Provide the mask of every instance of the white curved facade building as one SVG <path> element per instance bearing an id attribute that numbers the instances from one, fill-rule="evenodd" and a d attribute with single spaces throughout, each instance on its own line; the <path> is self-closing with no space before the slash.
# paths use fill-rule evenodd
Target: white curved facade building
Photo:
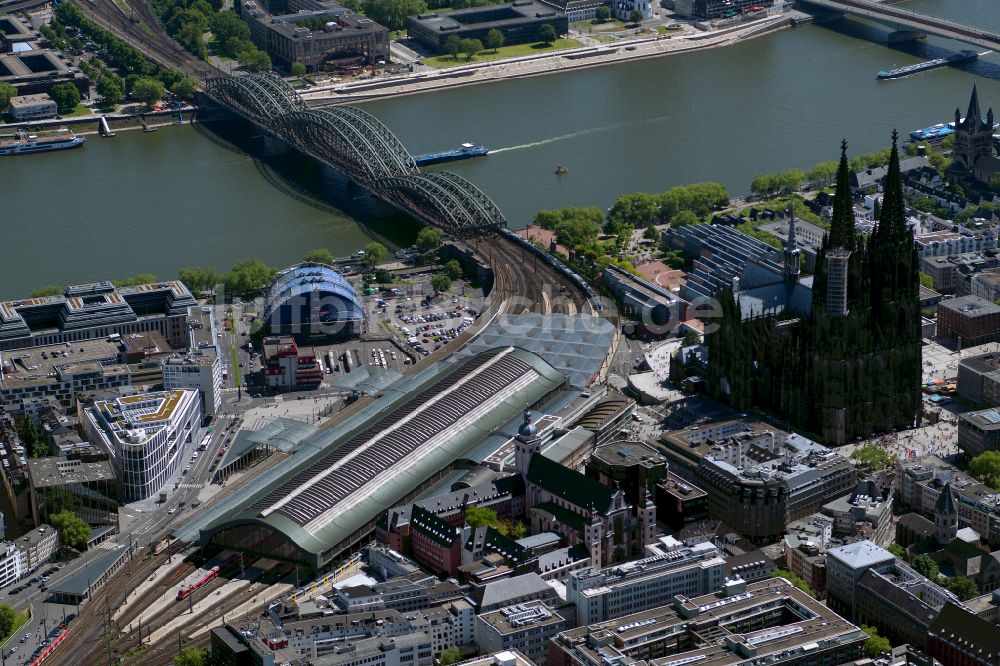
<path id="1" fill-rule="evenodd" d="M 199 427 L 202 417 L 201 401 L 197 391 L 176 389 L 168 391 L 147 393 L 118 398 L 113 401 L 99 401 L 85 411 L 84 428 L 91 442 L 101 444 L 111 457 L 122 490 L 123 502 L 129 502 L 144 499 L 158 492 L 180 467 L 195 430 Z"/>

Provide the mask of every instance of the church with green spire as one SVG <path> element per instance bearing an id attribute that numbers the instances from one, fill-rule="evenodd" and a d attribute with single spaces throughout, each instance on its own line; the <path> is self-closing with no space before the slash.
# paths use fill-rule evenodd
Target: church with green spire
<path id="1" fill-rule="evenodd" d="M 722 315 L 717 329 L 706 334 L 705 343 L 709 350 L 708 385 L 715 396 L 742 411 L 758 409 L 789 421 L 794 428 L 828 444 L 840 444 L 876 433 L 910 427 L 918 420 L 921 407 L 921 335 L 918 299 L 918 258 L 906 220 L 895 131 L 880 216 L 874 231 L 866 237 L 855 231 L 846 146 L 843 142 L 830 229 L 819 250 L 812 282 L 810 307 L 758 313 L 742 311 L 740 294 L 728 289 L 719 294 Z M 786 263 L 791 260 L 786 246 Z"/>

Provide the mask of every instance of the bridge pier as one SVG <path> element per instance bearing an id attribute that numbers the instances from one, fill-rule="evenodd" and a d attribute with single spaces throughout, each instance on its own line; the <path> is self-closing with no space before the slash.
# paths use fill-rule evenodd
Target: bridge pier
<path id="1" fill-rule="evenodd" d="M 293 149 L 283 140 L 273 136 L 266 134 L 262 136 L 262 143 L 263 155 L 267 157 L 276 157 L 290 153 Z"/>
<path id="2" fill-rule="evenodd" d="M 922 32 L 911 30 L 896 30 L 888 34 L 888 44 L 896 44 L 926 39 L 928 34 Z"/>
<path id="3" fill-rule="evenodd" d="M 354 181 L 329 166 L 319 163 L 321 175 L 324 190 L 332 194 L 332 198 L 337 201 L 344 202 L 353 213 L 372 218 L 384 217 L 399 212 L 396 208 Z"/>

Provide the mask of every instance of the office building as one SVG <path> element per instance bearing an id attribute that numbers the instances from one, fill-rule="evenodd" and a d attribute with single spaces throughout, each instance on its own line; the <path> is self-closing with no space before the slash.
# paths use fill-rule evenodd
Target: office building
<path id="1" fill-rule="evenodd" d="M 732 584 L 724 593 L 691 597 L 678 596 L 667 605 L 611 620 L 562 632 L 552 640 L 548 666 L 592 666 L 596 664 L 648 663 L 657 666 L 679 666 L 684 663 L 705 666 L 729 666 L 756 664 L 808 666 L 849 663 L 861 657 L 863 644 L 867 637 L 862 631 L 783 579 L 777 578 L 757 582 Z"/>
<path id="2" fill-rule="evenodd" d="M 958 446 L 970 459 L 987 451 L 995 451 L 1000 450 L 1000 410 L 992 407 L 984 410 L 964 413 L 958 416 Z"/>
<path id="3" fill-rule="evenodd" d="M 931 276 L 934 290 L 942 293 L 962 295 L 967 295 L 971 293 L 971 280 L 975 275 L 1000 267 L 1000 257 L 995 253 L 988 254 L 980 252 L 940 257 L 925 257 L 920 259 L 920 271 Z"/>
<path id="4" fill-rule="evenodd" d="M 1000 273 L 992 271 L 971 275 L 970 290 L 971 295 L 977 296 L 991 302 L 996 302 L 1000 297 Z"/>
<path id="5" fill-rule="evenodd" d="M 12 97 L 9 103 L 11 115 L 15 121 L 26 121 L 47 119 L 56 117 L 58 112 L 56 103 L 46 94 L 37 94 Z"/>
<path id="6" fill-rule="evenodd" d="M 673 530 L 679 530 L 689 525 L 702 522 L 709 519 L 708 506 L 708 494 L 702 489 L 694 485 L 691 481 L 685 480 L 672 472 L 668 471 L 665 477 L 654 487 L 654 495 L 658 519 L 667 525 Z"/>
<path id="7" fill-rule="evenodd" d="M 376 64 L 389 58 L 389 32 L 385 27 L 331 0 L 246 0 L 235 3 L 236 10 L 250 28 L 251 38 L 258 47 L 267 52 L 277 66 L 287 70 L 296 62 L 303 64 L 310 71 L 316 71 L 346 63 Z M 302 265 L 313 268 L 318 265 Z M 325 267 L 331 274 L 336 272 Z"/>
<path id="8" fill-rule="evenodd" d="M 202 417 L 200 397 L 196 391 L 178 389 L 170 391 L 148 393 L 108 400 L 100 400 L 83 412 L 83 428 L 91 442 L 99 445 L 109 454 L 121 487 L 123 501 L 127 502 L 144 499 L 158 492 L 172 475 L 178 470 L 188 454 L 188 445 L 200 425 Z"/>
<path id="9" fill-rule="evenodd" d="M 895 566 L 896 558 L 889 552 L 877 546 L 870 541 L 865 540 L 843 546 L 829 549 L 826 560 L 828 605 L 831 609 L 848 617 L 852 617 L 855 607 L 855 595 L 858 581 L 867 570 L 885 571 Z"/>
<path id="10" fill-rule="evenodd" d="M 267 385 L 280 390 L 306 390 L 318 388 L 324 376 L 317 360 L 315 349 L 311 347 L 300 348 L 293 337 L 266 337 L 263 341 L 262 365 Z"/>
<path id="11" fill-rule="evenodd" d="M 1000 353 L 994 352 L 990 352 L 962 358 L 958 363 L 957 391 L 963 399 L 973 405 L 982 407 L 993 406 L 1000 406 Z"/>
<path id="12" fill-rule="evenodd" d="M 222 362 L 214 352 L 215 348 L 211 348 L 182 356 L 173 356 L 164 360 L 161 367 L 163 375 L 163 386 L 164 390 L 185 389 L 197 390 L 202 401 L 204 414 L 214 416 L 221 406 Z"/>
<path id="13" fill-rule="evenodd" d="M 432 12 L 407 17 L 407 29 L 410 36 L 431 48 L 442 52 L 447 40 L 453 36 L 463 39 L 477 39 L 484 43 L 488 33 L 495 28 L 504 35 L 505 44 L 515 44 L 539 41 L 539 31 L 542 25 L 550 25 L 559 36 L 568 33 L 568 20 L 566 14 L 552 7 L 533 0 L 517 0 L 513 2 L 448 11 Z"/>
<path id="14" fill-rule="evenodd" d="M 820 513 L 833 518 L 832 536 L 846 540 L 857 537 L 866 538 L 877 544 L 887 544 L 892 522 L 892 496 L 890 488 L 882 488 L 873 480 L 861 480 L 851 493 L 821 506 Z"/>
<path id="15" fill-rule="evenodd" d="M 602 569 L 589 569 L 572 572 L 566 580 L 566 600 L 576 605 L 577 625 L 587 625 L 645 610 L 675 595 L 698 596 L 721 590 L 725 581 L 724 562 L 717 547 L 708 541 L 689 546 L 671 537 L 660 537 L 659 544 L 650 547 L 651 555 L 643 559 L 627 562 Z"/>
<path id="16" fill-rule="evenodd" d="M 971 295 L 941 301 L 937 307 L 937 336 L 958 340 L 963 347 L 973 346 L 997 339 L 1000 334 L 1000 306 L 976 296 Z"/>
<path id="17" fill-rule="evenodd" d="M 837 453 L 797 434 L 789 434 L 753 420 L 740 419 L 719 421 L 669 432 L 659 441 L 670 462 L 671 470 L 686 479 L 690 479 L 707 493 L 710 517 L 725 522 L 756 542 L 774 541 L 783 535 L 787 524 L 816 512 L 825 504 L 851 491 L 856 486 L 856 471 L 852 464 Z"/>
<path id="18" fill-rule="evenodd" d="M 475 641 L 480 651 L 487 653 L 515 650 L 524 655 L 539 666 L 546 666 L 548 660 L 550 639 L 567 628 L 567 620 L 539 600 L 527 603 L 511 605 L 498 610 L 478 615 L 475 622 Z"/>
<path id="19" fill-rule="evenodd" d="M 953 603 L 946 603 L 930 625 L 927 637 L 927 653 L 942 664 L 968 666 L 998 666 L 1000 662 L 1000 635 L 995 624 L 984 619 Z"/>
<path id="20" fill-rule="evenodd" d="M 66 509 L 72 510 L 78 517 L 94 527 L 118 525 L 119 490 L 113 467 L 108 460 L 85 462 L 81 460 L 50 456 L 27 460 L 28 478 L 30 484 L 32 517 L 35 524 L 47 523 L 51 515 Z"/>
<path id="21" fill-rule="evenodd" d="M 68 60 L 63 58 L 55 51 L 38 47 L 37 42 L 28 39 L 26 45 L 33 48 L 16 52 L 6 52 L 0 47 L 0 83 L 7 83 L 14 86 L 18 96 L 41 96 L 48 100 L 48 94 L 55 85 L 67 82 L 73 84 L 84 98 L 89 94 L 90 79 Z M 10 25 L 12 21 L 17 21 L 17 17 L 5 16 L 0 18 L 0 25 Z M 54 103 L 46 106 L 54 112 Z M 19 43 L 25 44 L 26 40 L 18 39 Z"/>
<path id="22" fill-rule="evenodd" d="M 2 541 L 0 544 L 0 588 L 4 588 L 15 583 L 23 577 L 24 573 L 24 562 L 23 553 L 14 543 L 7 541 Z"/>
<path id="23" fill-rule="evenodd" d="M 58 530 L 47 524 L 43 524 L 16 539 L 15 543 L 22 556 L 22 575 L 26 576 L 57 555 L 61 545 L 60 535 Z"/>
<path id="24" fill-rule="evenodd" d="M 601 274 L 601 281 L 611 292 L 620 306 L 620 314 L 639 323 L 645 332 L 655 335 L 669 335 L 675 333 L 678 326 L 688 318 L 687 311 L 688 303 L 663 287 L 656 285 L 613 265 L 608 265 Z M 617 7 L 632 4 L 632 0 L 626 2 L 615 0 L 611 7 Z M 645 0 L 637 0 L 646 6 L 649 12 L 649 2 Z M 629 10 L 623 10 L 627 20 Z"/>
<path id="25" fill-rule="evenodd" d="M 775 0 L 675 0 L 674 7 L 677 14 L 681 17 L 712 20 L 726 19 L 757 11 L 757 8 L 764 8 L 771 7 Z"/>

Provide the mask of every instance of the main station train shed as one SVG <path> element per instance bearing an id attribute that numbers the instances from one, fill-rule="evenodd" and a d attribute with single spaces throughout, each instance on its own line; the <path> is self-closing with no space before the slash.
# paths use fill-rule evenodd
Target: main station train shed
<path id="1" fill-rule="evenodd" d="M 350 281 L 330 266 L 318 263 L 306 262 L 284 269 L 275 277 L 265 295 L 264 320 L 272 335 L 293 335 L 312 339 L 317 337 L 336 339 L 350 338 L 360 335 L 364 318 L 364 310 L 362 302 Z"/>
<path id="2" fill-rule="evenodd" d="M 567 378 L 535 354 L 515 347 L 502 347 L 468 357 L 448 359 L 400 381 L 381 396 L 334 428 L 317 430 L 299 443 L 287 460 L 219 502 L 196 523 L 175 532 L 179 539 L 249 552 L 276 559 L 298 562 L 320 571 L 366 541 L 378 516 L 389 508 L 413 499 L 418 493 L 450 474 L 456 462 L 467 459 L 481 441 L 526 409 L 545 404 L 565 387 Z"/>

